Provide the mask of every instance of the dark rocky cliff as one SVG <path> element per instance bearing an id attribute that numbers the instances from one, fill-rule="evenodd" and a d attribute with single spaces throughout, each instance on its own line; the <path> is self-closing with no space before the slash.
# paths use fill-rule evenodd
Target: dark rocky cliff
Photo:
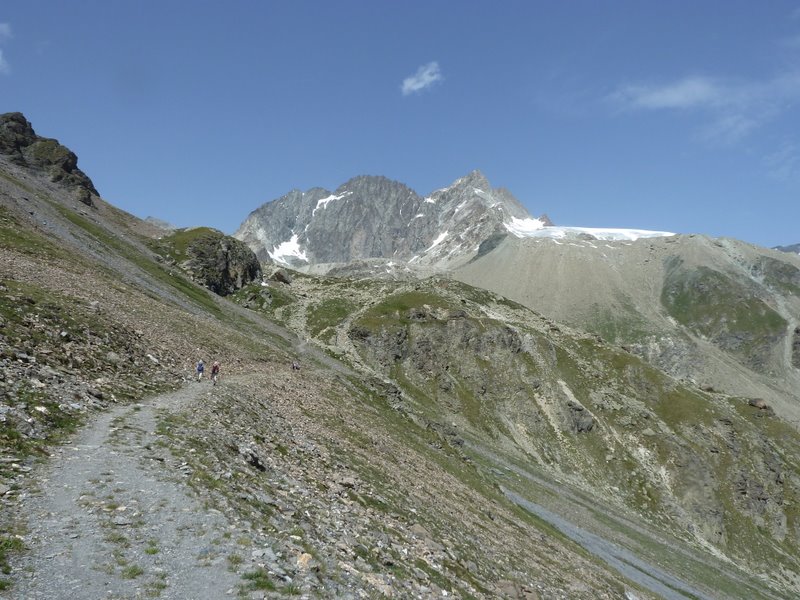
<path id="1" fill-rule="evenodd" d="M 0 154 L 6 155 L 14 163 L 36 171 L 45 172 L 51 181 L 60 183 L 73 191 L 79 201 L 88 206 L 94 206 L 93 197 L 100 196 L 90 178 L 77 167 L 78 158 L 74 153 L 54 139 L 38 136 L 22 113 L 13 112 L 0 115 Z"/>
<path id="2" fill-rule="evenodd" d="M 243 243 L 212 228 L 201 227 L 197 228 L 178 230 L 152 244 L 154 249 L 169 262 L 175 263 L 195 281 L 219 295 L 226 296 L 261 277 L 261 268 L 257 256 Z"/>

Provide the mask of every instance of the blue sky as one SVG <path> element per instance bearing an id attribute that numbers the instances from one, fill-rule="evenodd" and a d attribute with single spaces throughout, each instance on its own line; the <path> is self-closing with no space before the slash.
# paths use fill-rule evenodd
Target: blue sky
<path id="1" fill-rule="evenodd" d="M 27 0 L 0 5 L 0 112 L 23 111 L 40 135 L 57 138 L 79 155 L 79 163 L 106 199 L 139 216 L 155 215 L 180 226 L 206 224 L 232 233 L 252 209 L 295 188 L 335 187 L 358 174 L 378 174 L 402 181 L 424 195 L 477 168 L 496 186 L 508 187 L 536 217 L 545 212 L 558 225 L 643 228 L 736 237 L 766 246 L 800 242 L 800 2 L 688 1 L 541 2 L 413 1 L 93 1 L 72 2 Z"/>

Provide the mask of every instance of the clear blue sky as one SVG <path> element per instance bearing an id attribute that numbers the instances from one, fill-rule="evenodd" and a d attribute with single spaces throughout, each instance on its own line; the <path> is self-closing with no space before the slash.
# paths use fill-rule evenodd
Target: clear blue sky
<path id="1" fill-rule="evenodd" d="M 767 246 L 800 242 L 800 2 L 708 1 L 517 2 L 429 1 L 135 1 L 83 0 L 76 2 L 27 0 L 0 4 L 0 112 L 23 111 L 40 135 L 57 138 L 78 154 L 80 164 L 106 199 L 139 216 L 155 215 L 180 226 L 207 224 L 232 233 L 250 211 L 294 188 L 336 187 L 357 174 L 378 174 L 402 181 L 424 195 L 478 167 L 494 185 L 508 187 L 536 216 L 546 212 L 558 225 L 645 228 L 736 237 Z"/>

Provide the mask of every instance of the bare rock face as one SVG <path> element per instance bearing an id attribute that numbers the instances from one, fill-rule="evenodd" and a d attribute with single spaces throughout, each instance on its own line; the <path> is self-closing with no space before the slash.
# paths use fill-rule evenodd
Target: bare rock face
<path id="1" fill-rule="evenodd" d="M 298 268 L 316 264 L 345 263 L 373 259 L 385 259 L 423 265 L 441 264 L 471 256 L 486 238 L 507 233 L 503 224 L 513 218 L 523 219 L 531 217 L 527 211 L 508 191 L 501 188 L 494 189 L 480 172 L 475 171 L 424 198 L 402 183 L 378 176 L 361 176 L 353 178 L 332 192 L 318 187 L 304 192 L 295 190 L 276 200 L 263 205 L 248 216 L 234 236 L 250 245 L 262 261 L 271 260 L 283 265 Z"/>
<path id="2" fill-rule="evenodd" d="M 256 256 L 245 244 L 231 237 L 215 232 L 199 239 L 186 250 L 190 257 L 185 264 L 187 269 L 194 274 L 195 279 L 216 293 L 223 296 L 230 294 L 259 277 L 261 273 L 260 265 Z"/>
<path id="3" fill-rule="evenodd" d="M 60 183 L 73 191 L 79 201 L 88 206 L 94 206 L 93 197 L 100 196 L 90 178 L 77 167 L 77 156 L 56 140 L 38 136 L 22 113 L 14 112 L 0 115 L 0 154 L 8 156 L 13 163 L 46 173 L 51 181 Z"/>

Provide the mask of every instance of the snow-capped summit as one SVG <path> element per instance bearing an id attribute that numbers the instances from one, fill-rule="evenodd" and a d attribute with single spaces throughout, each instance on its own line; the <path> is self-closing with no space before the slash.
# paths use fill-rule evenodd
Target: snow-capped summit
<path id="1" fill-rule="evenodd" d="M 477 170 L 423 197 L 402 183 L 378 176 L 361 176 L 353 178 L 332 192 L 321 188 L 313 188 L 305 192 L 294 190 L 279 199 L 264 204 L 249 215 L 234 236 L 249 244 L 261 259 L 300 269 L 323 264 L 339 264 L 372 259 L 384 259 L 417 267 L 445 267 L 463 263 L 476 255 L 484 243 L 510 234 L 519 237 L 544 237 L 561 238 L 581 235 L 606 240 L 629 240 L 671 233 L 636 230 L 555 227 L 546 215 L 534 219 L 521 203 L 506 189 L 492 187 L 484 175 Z"/>
<path id="2" fill-rule="evenodd" d="M 403 184 L 383 177 L 361 176 L 351 179 L 333 192 L 319 188 L 302 192 L 295 190 L 276 200 L 265 204 L 250 214 L 235 236 L 248 243 L 261 259 L 299 268 L 319 263 L 345 263 L 363 259 L 382 258 L 419 265 L 445 264 L 471 256 L 485 239 L 505 231 L 504 223 L 531 218 L 525 208 L 506 190 L 493 188 L 480 171 L 474 171 L 450 185 L 423 197 Z"/>

